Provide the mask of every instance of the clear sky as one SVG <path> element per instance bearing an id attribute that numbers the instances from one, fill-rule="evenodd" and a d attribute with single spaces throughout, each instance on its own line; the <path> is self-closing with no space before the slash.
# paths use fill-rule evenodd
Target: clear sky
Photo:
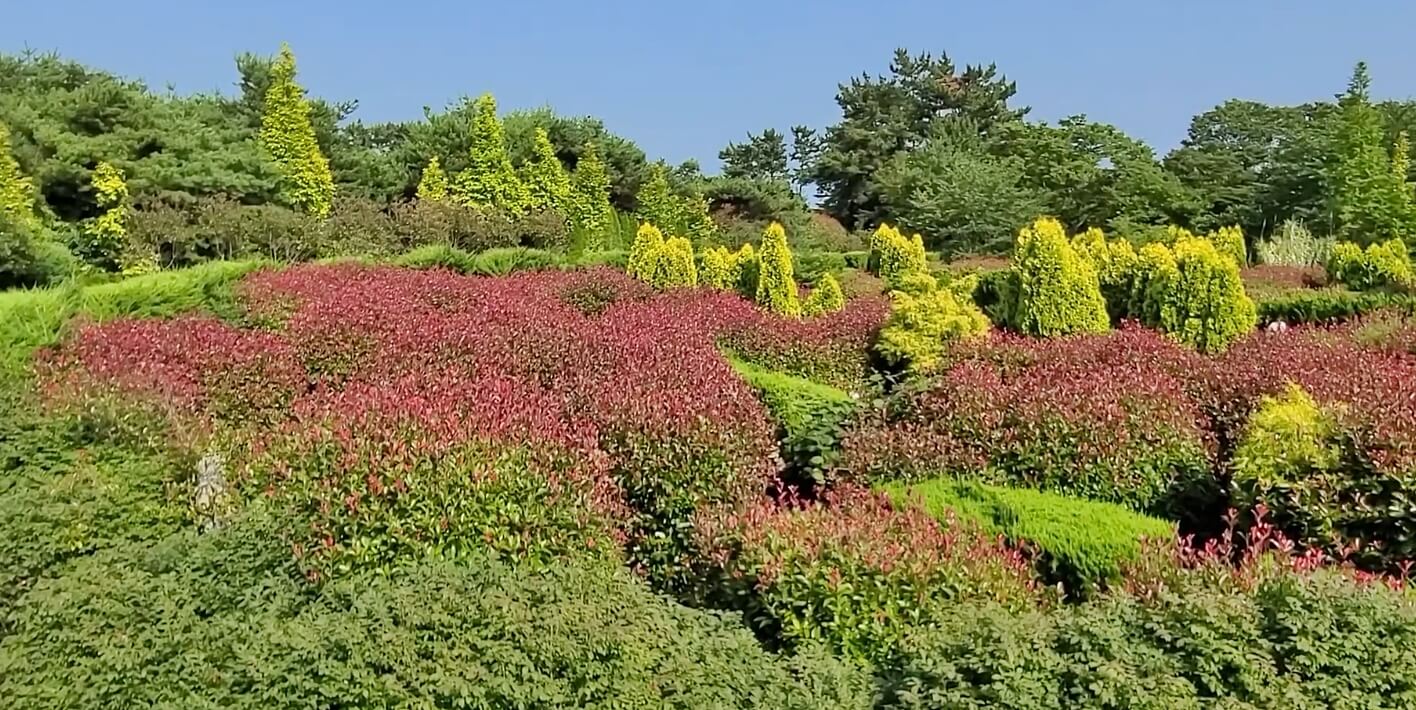
<path id="1" fill-rule="evenodd" d="M 561 113 L 599 115 L 612 130 L 638 142 L 652 158 L 697 159 L 712 170 L 719 148 L 751 131 L 800 123 L 820 127 L 836 121 L 835 85 L 860 72 L 883 73 L 894 47 L 948 52 L 957 64 L 994 62 L 1019 85 L 1018 103 L 1033 106 L 1033 118 L 1053 119 L 1078 112 L 1117 125 L 1163 152 L 1181 141 L 1190 117 L 1231 96 L 1284 104 L 1326 98 L 1342 89 L 1354 61 L 1365 58 L 1373 69 L 1375 94 L 1383 99 L 1416 97 L 1416 2 L 1352 0 L 1174 0 L 933 2 L 729 0 L 692 3 L 642 0 L 329 2 L 322 0 L 87 0 L 0 0 L 0 51 L 47 50 L 177 91 L 233 90 L 235 53 L 246 50 L 273 53 L 283 39 L 296 50 L 302 81 L 313 94 L 332 99 L 358 98 L 363 121 L 417 118 L 425 105 L 440 108 L 462 95 L 492 91 L 504 109 L 550 105 Z"/>

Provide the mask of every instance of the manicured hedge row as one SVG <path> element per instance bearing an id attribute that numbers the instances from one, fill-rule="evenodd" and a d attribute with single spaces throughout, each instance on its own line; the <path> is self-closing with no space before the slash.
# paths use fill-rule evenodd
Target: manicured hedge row
<path id="1" fill-rule="evenodd" d="M 1013 544 L 1034 545 L 1040 554 L 1037 565 L 1045 581 L 1062 583 L 1075 596 L 1092 597 L 1103 587 L 1121 582 L 1122 563 L 1133 561 L 1141 554 L 1144 539 L 1161 541 L 1175 539 L 1175 524 L 1146 516 L 1120 506 L 1028 489 L 1010 488 L 940 479 L 909 486 L 894 482 L 884 487 L 898 505 L 920 505 L 940 519 L 952 515 L 970 518 L 1008 537 Z"/>
<path id="2" fill-rule="evenodd" d="M 1416 313 L 1416 295 L 1379 291 L 1360 292 L 1337 289 L 1312 289 L 1293 291 L 1259 300 L 1257 304 L 1260 322 L 1267 323 L 1282 321 L 1291 325 L 1314 323 L 1326 323 L 1345 320 L 1383 309 L 1394 309 L 1408 313 Z"/>
<path id="3" fill-rule="evenodd" d="M 788 482 L 796 485 L 811 486 L 824 482 L 824 470 L 835 457 L 842 425 L 857 407 L 857 400 L 845 391 L 832 387 L 735 360 L 732 366 L 756 391 L 773 418 L 782 429 L 781 449 L 789 471 L 783 472 Z"/>

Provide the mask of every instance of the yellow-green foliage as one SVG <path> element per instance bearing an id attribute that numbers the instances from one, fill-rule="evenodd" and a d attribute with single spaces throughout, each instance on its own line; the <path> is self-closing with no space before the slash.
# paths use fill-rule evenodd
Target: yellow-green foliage
<path id="1" fill-rule="evenodd" d="M 915 295 L 921 295 L 931 292 L 937 288 L 938 283 L 935 277 L 925 272 L 910 272 L 897 277 L 888 283 L 891 290 L 901 291 Z"/>
<path id="2" fill-rule="evenodd" d="M 676 195 L 672 193 L 667 176 L 667 169 L 660 163 L 652 166 L 649 177 L 644 183 L 636 195 L 637 215 L 642 222 L 647 222 L 657 225 L 671 234 L 683 235 Z"/>
<path id="3" fill-rule="evenodd" d="M 295 82 L 296 69 L 294 55 L 288 45 L 282 44 L 279 55 L 271 66 L 270 84 L 265 97 L 259 141 L 279 167 L 283 179 L 282 194 L 291 205 L 318 218 L 329 214 L 335 190 L 328 159 L 321 153 L 309 116 L 310 109 L 302 87 Z"/>
<path id="4" fill-rule="evenodd" d="M 845 302 L 844 295 L 835 277 L 828 273 L 821 276 L 812 289 L 802 306 L 802 314 L 809 317 L 839 311 L 844 308 Z"/>
<path id="5" fill-rule="evenodd" d="M 758 255 L 751 243 L 742 246 L 729 263 L 731 271 L 731 282 L 735 284 L 740 294 L 749 299 L 755 299 L 757 294 L 760 263 Z"/>
<path id="6" fill-rule="evenodd" d="M 1152 290 L 1152 294 L 1160 299 L 1154 310 L 1160 318 L 1153 324 L 1180 341 L 1203 352 L 1216 352 L 1254 328 L 1257 322 L 1257 308 L 1245 292 L 1237 263 L 1227 255 L 1222 255 L 1208 239 L 1188 238 L 1177 242 L 1173 250 L 1175 268 Z"/>
<path id="7" fill-rule="evenodd" d="M 494 207 L 515 213 L 525 212 L 531 200 L 526 187 L 517 175 L 507 151 L 503 125 L 497 114 L 496 99 L 490 94 L 484 94 L 475 101 L 473 124 L 471 130 L 468 167 L 458 174 L 452 186 L 452 192 L 463 204 L 476 207 Z"/>
<path id="8" fill-rule="evenodd" d="M 886 361 L 903 366 L 914 372 L 927 372 L 938 364 L 949 343 L 985 334 L 989 326 L 989 320 L 972 301 L 948 289 L 936 289 L 919 295 L 898 291 L 891 291 L 892 306 L 890 316 L 880 334 L 875 348 Z"/>
<path id="9" fill-rule="evenodd" d="M 419 201 L 442 202 L 446 201 L 449 191 L 448 180 L 445 172 L 442 168 L 437 157 L 433 156 L 429 160 L 422 173 L 417 189 L 416 196 Z"/>
<path id="10" fill-rule="evenodd" d="M 774 221 L 764 232 L 757 260 L 759 264 L 757 281 L 756 300 L 758 304 L 782 315 L 796 317 L 802 313 L 793 274 L 794 267 L 792 254 L 788 245 L 784 228 Z"/>
<path id="11" fill-rule="evenodd" d="M 1246 509 L 1261 501 L 1279 507 L 1275 511 L 1287 524 L 1297 523 L 1302 540 L 1338 540 L 1332 518 L 1320 514 L 1335 505 L 1323 495 L 1332 491 L 1324 482 L 1338 468 L 1341 455 L 1337 427 L 1331 412 L 1325 411 L 1299 386 L 1290 384 L 1281 395 L 1264 398 L 1251 416 L 1233 456 L 1232 481 L 1234 503 Z"/>
<path id="12" fill-rule="evenodd" d="M 1352 242 L 1340 242 L 1331 249 L 1327 265 L 1327 272 L 1331 278 L 1355 290 L 1366 290 L 1391 286 L 1403 286 L 1413 283 L 1413 269 L 1406 245 L 1399 238 L 1371 245 L 1364 250 Z"/>
<path id="13" fill-rule="evenodd" d="M 571 187 L 569 177 L 556 154 L 546 129 L 542 127 L 537 127 L 534 134 L 532 158 L 525 167 L 525 183 L 529 196 L 529 208 L 538 210 L 553 209 L 564 213 L 569 210 Z"/>
<path id="14" fill-rule="evenodd" d="M 665 290 L 673 288 L 697 286 L 698 278 L 691 241 L 682 237 L 673 237 L 661 244 L 656 260 L 653 276 L 650 282 L 656 289 Z"/>
<path id="15" fill-rule="evenodd" d="M 588 143 L 578 161 L 571 181 L 570 212 L 569 216 L 575 229 L 583 235 L 585 251 L 593 251 L 604 246 L 604 235 L 612 226 L 614 219 L 610 198 L 611 183 L 604 163 L 594 143 Z"/>
<path id="16" fill-rule="evenodd" d="M 878 275 L 888 283 L 894 283 L 912 274 L 927 273 L 927 258 L 921 235 L 916 234 L 911 238 L 907 238 L 897 229 L 887 224 L 883 224 L 872 234 L 870 263 L 875 264 Z"/>
<path id="17" fill-rule="evenodd" d="M 647 282 L 651 282 L 657 269 L 657 262 L 663 248 L 664 240 L 662 232 L 655 226 L 649 223 L 643 223 L 639 228 L 631 248 L 626 267 L 626 272 L 631 276 Z"/>
<path id="18" fill-rule="evenodd" d="M 1177 270 L 1174 254 L 1167 246 L 1161 243 L 1152 243 L 1144 246 L 1139 250 L 1129 286 L 1127 303 L 1125 311 L 1127 316 L 1152 325 L 1158 322 L 1160 317 L 1158 309 L 1163 300 L 1163 296 L 1161 292 L 1170 281 Z"/>
<path id="19" fill-rule="evenodd" d="M 1215 232 L 1209 234 L 1207 238 L 1221 254 L 1233 259 L 1240 268 L 1248 264 L 1247 249 L 1242 229 L 1237 226 L 1224 227 Z"/>
<path id="20" fill-rule="evenodd" d="M 681 220 L 685 236 L 700 242 L 711 239 L 717 234 L 717 226 L 709 212 L 709 208 L 706 198 L 700 194 L 695 194 L 693 197 L 679 200 Z"/>
<path id="21" fill-rule="evenodd" d="M 736 284 L 734 280 L 734 268 L 735 255 L 723 246 L 709 248 L 703 251 L 701 259 L 700 279 L 703 285 L 720 290 L 727 290 L 735 288 Z"/>
<path id="22" fill-rule="evenodd" d="M 34 211 L 34 189 L 31 180 L 23 175 L 17 162 L 11 152 L 8 130 L 4 124 L 0 124 L 0 210 L 17 223 L 32 230 L 38 228 L 39 221 Z"/>
<path id="23" fill-rule="evenodd" d="M 107 267 L 121 268 L 127 233 L 127 222 L 131 208 L 128 190 L 122 170 L 107 162 L 100 162 L 95 168 L 91 176 L 91 183 L 97 204 L 104 211 L 84 224 L 83 231 L 85 240 L 77 250 L 90 262 Z"/>
<path id="24" fill-rule="evenodd" d="M 1096 271 L 1089 259 L 1079 256 L 1072 247 L 1061 223 L 1054 219 L 1044 218 L 1021 230 L 1018 236 L 1011 269 L 1012 286 L 1005 311 L 1009 326 L 1027 334 L 1050 337 L 1081 333 L 1107 331 L 1110 323 Z"/>
<path id="25" fill-rule="evenodd" d="M 1072 245 L 1078 255 L 1090 260 L 1098 276 L 1098 281 L 1110 315 L 1114 321 L 1126 316 L 1131 284 L 1138 259 L 1135 249 L 1126 239 L 1107 240 L 1101 229 L 1093 227 L 1073 238 Z"/>

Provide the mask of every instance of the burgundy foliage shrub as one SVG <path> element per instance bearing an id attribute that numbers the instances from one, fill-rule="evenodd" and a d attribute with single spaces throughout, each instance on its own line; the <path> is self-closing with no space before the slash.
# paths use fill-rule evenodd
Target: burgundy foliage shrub
<path id="1" fill-rule="evenodd" d="M 761 366 L 848 390 L 863 388 L 871 370 L 870 347 L 889 313 L 889 300 L 876 296 L 849 300 L 843 310 L 813 318 L 799 320 L 762 313 L 755 319 L 728 330 L 722 339 L 723 346 L 743 359 Z"/>

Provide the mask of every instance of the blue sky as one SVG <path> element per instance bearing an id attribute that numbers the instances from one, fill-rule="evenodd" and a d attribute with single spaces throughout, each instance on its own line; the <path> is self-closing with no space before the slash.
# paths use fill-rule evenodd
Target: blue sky
<path id="1" fill-rule="evenodd" d="M 1416 97 L 1416 3 L 1318 0 L 1139 2 L 946 2 L 722 0 L 718 2 L 442 2 L 125 0 L 121 2 L 11 0 L 0 25 L 0 51 L 48 50 L 177 91 L 232 90 L 235 54 L 244 50 L 272 53 L 284 39 L 297 51 L 302 81 L 314 94 L 333 99 L 358 98 L 365 121 L 416 118 L 424 105 L 440 107 L 462 95 L 493 91 L 504 109 L 550 105 L 563 113 L 600 115 L 612 130 L 637 141 L 653 158 L 696 159 L 712 169 L 719 147 L 765 126 L 830 125 L 837 117 L 835 85 L 862 71 L 883 72 L 895 47 L 948 52 L 958 64 L 994 62 L 1019 85 L 1018 103 L 1033 106 L 1033 118 L 1053 119 L 1078 112 L 1117 125 L 1163 152 L 1181 141 L 1190 117 L 1231 96 L 1285 104 L 1325 98 L 1341 90 L 1356 59 L 1371 63 L 1377 97 Z"/>

